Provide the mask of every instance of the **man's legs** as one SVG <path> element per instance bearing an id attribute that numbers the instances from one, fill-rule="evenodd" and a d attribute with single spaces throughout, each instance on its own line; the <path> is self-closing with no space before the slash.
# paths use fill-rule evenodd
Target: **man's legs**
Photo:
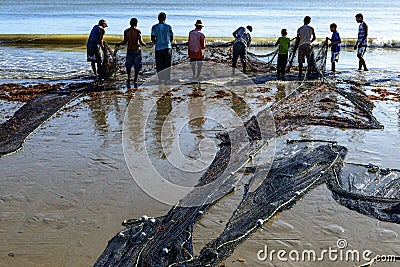
<path id="1" fill-rule="evenodd" d="M 281 75 L 284 76 L 285 76 L 287 63 L 288 61 L 288 54 L 283 54 L 282 57 L 282 64 Z"/>
<path id="2" fill-rule="evenodd" d="M 232 69 L 233 74 L 234 74 L 236 66 L 237 66 L 237 61 L 239 57 L 239 47 L 236 45 L 238 44 L 234 44 L 233 48 L 232 57 L 232 65 L 233 71 Z"/>
<path id="3" fill-rule="evenodd" d="M 239 55 L 241 60 L 243 73 L 246 74 L 246 53 L 245 46 L 240 53 L 240 55 Z"/>
<path id="4" fill-rule="evenodd" d="M 307 63 L 307 70 L 306 75 L 308 75 L 310 77 L 309 75 L 318 73 L 317 72 L 315 62 L 314 54 L 312 52 L 310 48 L 306 53 Z"/>
<path id="5" fill-rule="evenodd" d="M 334 72 L 335 72 L 335 63 L 337 55 L 336 53 L 338 52 L 331 52 L 331 71 Z"/>
<path id="6" fill-rule="evenodd" d="M 202 68 L 203 62 L 202 60 L 198 60 L 197 63 L 197 78 L 200 76 Z"/>
<path id="7" fill-rule="evenodd" d="M 130 87 L 131 75 L 131 70 L 134 63 L 134 56 L 133 51 L 129 50 L 128 50 L 126 55 L 126 59 L 125 64 L 127 75 L 127 81 L 128 87 Z"/>
<path id="8" fill-rule="evenodd" d="M 284 77 L 285 75 L 286 67 L 288 59 L 288 54 L 278 54 L 278 59 L 277 74 L 278 78 Z"/>
<path id="9" fill-rule="evenodd" d="M 368 71 L 367 66 L 366 68 L 366 63 L 363 57 L 365 53 L 366 49 L 366 47 L 364 47 L 366 46 L 360 47 L 357 52 L 357 56 L 359 60 L 359 70 L 361 70 L 363 66 L 364 70 L 364 71 Z"/>
<path id="10" fill-rule="evenodd" d="M 195 59 L 191 58 L 190 61 L 190 63 L 192 71 L 192 75 L 193 79 L 195 77 L 196 61 Z"/>
<path id="11" fill-rule="evenodd" d="M 164 79 L 163 78 L 160 72 L 163 70 L 163 59 L 162 50 L 155 50 L 155 57 L 156 69 L 158 76 L 158 78 L 160 81 Z"/>
<path id="12" fill-rule="evenodd" d="M 134 88 L 137 88 L 138 86 L 138 75 L 140 71 L 142 68 L 142 62 L 141 51 L 136 51 L 134 54 L 133 62 L 134 68 Z"/>
<path id="13" fill-rule="evenodd" d="M 359 68 L 357 69 L 361 70 L 363 66 L 364 70 L 364 71 L 368 71 L 368 69 L 367 69 L 365 60 L 363 58 L 363 54 L 357 54 L 357 56 L 359 60 Z"/>
<path id="14" fill-rule="evenodd" d="M 97 75 L 96 64 L 96 62 L 91 62 L 91 66 L 94 74 Z"/>
<path id="15" fill-rule="evenodd" d="M 299 73 L 298 76 L 300 80 L 302 76 L 303 64 L 304 63 L 299 63 Z"/>
<path id="16" fill-rule="evenodd" d="M 97 75 L 101 65 L 102 60 L 99 48 L 99 46 L 88 46 L 87 49 L 87 61 L 89 61 L 91 62 L 91 66 L 94 74 Z M 96 63 L 97 65 L 97 70 L 96 67 Z"/>
<path id="17" fill-rule="evenodd" d="M 160 70 L 157 69 L 157 72 L 161 72 L 161 74 L 159 74 L 159 79 L 165 81 L 170 80 L 170 76 L 171 70 L 170 70 L 172 63 L 172 49 L 168 48 L 166 49 L 159 50 L 159 68 Z"/>
<path id="18" fill-rule="evenodd" d="M 303 68 L 303 64 L 305 61 L 305 52 L 304 45 L 302 45 L 298 47 L 298 55 L 299 71 L 298 78 L 301 79 Z"/>
<path id="19" fill-rule="evenodd" d="M 283 64 L 283 54 L 278 54 L 277 67 L 277 77 L 278 79 L 283 75 L 284 71 L 281 71 L 284 69 Z"/>
<path id="20" fill-rule="evenodd" d="M 299 79 L 301 79 L 303 69 L 303 65 L 305 62 L 306 57 L 307 59 L 307 71 L 310 71 L 310 67 L 311 68 L 313 63 L 311 61 L 311 45 L 307 44 L 302 44 L 304 45 L 299 46 L 298 58 L 299 62 Z"/>
<path id="21" fill-rule="evenodd" d="M 170 80 L 170 76 L 171 70 L 170 70 L 172 63 L 172 49 L 168 48 L 167 49 L 157 50 L 155 51 L 156 63 L 156 67 L 158 75 L 159 80 L 161 81 L 165 81 Z"/>

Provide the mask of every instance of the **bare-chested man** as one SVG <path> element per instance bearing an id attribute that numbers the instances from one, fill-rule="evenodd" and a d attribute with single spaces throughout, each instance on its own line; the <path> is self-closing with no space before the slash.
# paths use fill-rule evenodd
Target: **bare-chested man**
<path id="1" fill-rule="evenodd" d="M 142 61 L 141 50 L 140 45 L 146 45 L 142 38 L 140 29 L 137 28 L 138 21 L 137 18 L 131 18 L 130 23 L 131 27 L 124 31 L 124 37 L 123 41 L 117 44 L 117 46 L 127 44 L 127 49 L 126 60 L 125 64 L 128 77 L 127 80 L 129 86 L 130 86 L 131 74 L 131 70 L 133 65 L 135 71 L 134 78 L 134 88 L 137 88 L 138 84 L 138 74 L 142 67 Z"/>

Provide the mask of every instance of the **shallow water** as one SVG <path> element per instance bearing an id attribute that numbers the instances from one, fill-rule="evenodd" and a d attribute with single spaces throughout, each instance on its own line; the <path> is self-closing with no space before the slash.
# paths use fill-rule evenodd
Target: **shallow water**
<path id="1" fill-rule="evenodd" d="M 0 12 L 0 19 L 3 23 L 0 33 L 26 33 L 30 34 L 39 33 L 51 34 L 58 33 L 67 33 L 88 34 L 93 26 L 101 18 L 107 19 L 108 25 L 107 32 L 111 34 L 123 34 L 123 30 L 129 26 L 129 19 L 136 16 L 139 20 L 139 25 L 144 35 L 150 35 L 151 26 L 157 22 L 157 14 L 162 11 L 167 13 L 167 23 L 172 25 L 175 35 L 186 36 L 197 19 L 202 19 L 205 25 L 203 30 L 207 36 L 214 36 L 231 37 L 234 30 L 239 26 L 250 24 L 254 26 L 253 35 L 259 37 L 279 37 L 281 28 L 287 28 L 290 37 L 294 37 L 297 29 L 303 24 L 303 18 L 307 15 L 312 17 L 311 25 L 315 27 L 317 38 L 323 38 L 330 35 L 329 25 L 334 22 L 338 24 L 338 29 L 342 38 L 356 38 L 358 26 L 354 18 L 355 14 L 362 12 L 369 27 L 369 37 L 381 40 L 391 40 L 400 41 L 399 28 L 400 5 L 397 0 L 380 1 L 376 0 L 353 1 L 349 0 L 325 1 L 309 0 L 305 1 L 289 0 L 284 2 L 276 0 L 262 1 L 253 1 L 231 0 L 227 2 L 222 2 L 210 0 L 198 0 L 194 1 L 180 0 L 163 1 L 159 0 L 140 0 L 132 1 L 128 0 L 108 1 L 88 0 L 83 2 L 78 0 L 62 1 L 41 0 L 37 1 L 17 0 L 3 0 Z"/>
<path id="2" fill-rule="evenodd" d="M 74 77 L 89 74 L 87 66 L 91 66 L 86 61 L 85 55 L 82 48 L 75 47 L 60 49 L 51 49 L 51 47 L 46 47 L 42 48 L 36 47 L 1 46 L 0 53 L 1 62 L 0 63 L 0 80 L 11 80 L 32 80 L 36 81 L 47 80 L 54 80 L 71 79 Z"/>
<path id="3" fill-rule="evenodd" d="M 234 97 L 214 98 L 216 87 L 212 85 L 202 85 L 203 98 L 195 98 L 191 104 L 174 97 L 185 96 L 200 88 L 193 86 L 183 86 L 172 92 L 172 97 L 159 98 L 155 106 L 153 99 L 159 97 L 156 90 L 144 89 L 135 94 L 103 92 L 75 100 L 31 135 L 20 152 L 0 159 L 1 172 L 0 187 L 0 266 L 85 266 L 92 265 L 106 246 L 108 240 L 123 228 L 119 224 L 125 219 L 145 215 L 162 216 L 171 208 L 149 196 L 136 184 L 125 161 L 122 139 L 124 128 L 125 111 L 130 100 L 137 100 L 133 114 L 137 115 L 131 119 L 129 138 L 133 143 L 141 141 L 135 133 L 140 131 L 143 122 L 148 126 L 147 142 L 160 140 L 163 130 L 173 129 L 179 133 L 179 151 L 185 156 L 175 164 L 189 168 L 187 157 L 210 162 L 215 152 L 215 142 L 200 142 L 206 140 L 210 141 L 225 117 L 215 110 L 221 106 L 227 106 L 243 117 L 248 116 L 247 106 L 257 110 L 272 104 L 264 96 L 270 96 L 279 99 L 289 94 L 294 87 L 292 83 L 268 82 L 265 86 L 271 89 L 265 93 L 254 90 L 248 94 L 245 104 Z M 337 248 L 337 239 L 345 239 L 351 249 L 370 250 L 375 254 L 400 254 L 399 225 L 379 221 L 349 210 L 333 201 L 329 190 L 323 185 L 307 195 L 291 209 L 279 214 L 259 232 L 241 246 L 226 262 L 229 266 L 240 266 L 245 264 L 237 261 L 238 255 L 246 260 L 248 266 L 321 266 L 320 262 L 281 262 L 275 257 L 273 262 L 257 260 L 257 252 L 267 245 L 269 249 L 302 250 L 306 249 Z M 371 162 L 380 166 L 399 169 L 400 135 L 400 103 L 391 101 L 375 101 L 374 115 L 386 127 L 382 130 L 349 130 L 315 126 L 302 128 L 276 140 L 277 152 L 286 139 L 309 138 L 336 140 L 349 149 L 346 162 L 367 164 Z M 20 55 L 23 60 L 6 64 L 0 60 L 0 82 L 42 82 L 55 79 L 76 81 L 82 78 L 87 80 L 91 78 L 84 50 L 60 51 L 56 50 L 49 52 L 40 48 L 19 49 L 9 47 L 3 55 L 15 56 Z M 370 83 L 363 88 L 368 92 L 375 87 L 400 88 L 399 68 L 396 64 L 400 51 L 373 49 L 365 55 L 372 71 L 360 72 L 353 70 L 356 64 L 354 51 L 343 51 L 336 76 L 337 81 L 348 80 L 363 80 Z M 210 211 L 195 227 L 194 240 L 196 252 L 210 239 L 220 232 L 236 207 L 243 191 L 239 188 L 236 193 L 228 197 Z M 180 177 L 173 169 L 160 164 L 159 171 L 176 183 L 187 186 L 193 185 L 201 175 Z M 354 266 L 350 262 L 325 260 L 323 266 Z M 148 153 L 158 159 L 160 150 L 159 146 L 148 146 Z M 64 66 L 48 72 L 58 65 L 56 58 L 63 58 Z M 19 69 L 23 75 L 18 80 L 13 72 L 8 69 Z M 125 92 L 126 86 L 118 79 L 116 87 Z M 164 125 L 163 119 L 169 115 L 169 110 L 171 125 Z M 174 142 L 167 135 L 162 144 Z M 9 108 L 0 102 L 0 110 Z M 18 107 L 14 106 L 10 110 L 5 116 Z M 148 114 L 146 121 L 141 117 Z M 167 149 L 166 154 L 175 152 Z M 34 66 L 31 70 L 26 64 Z"/>

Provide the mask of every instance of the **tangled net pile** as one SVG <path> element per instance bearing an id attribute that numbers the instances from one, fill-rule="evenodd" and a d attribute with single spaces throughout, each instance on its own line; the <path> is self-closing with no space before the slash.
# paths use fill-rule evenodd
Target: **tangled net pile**
<path id="1" fill-rule="evenodd" d="M 230 256 L 236 247 L 247 239 L 278 212 L 282 212 L 292 206 L 311 189 L 323 183 L 327 183 L 339 202 L 357 203 L 362 196 L 369 202 L 363 206 L 346 204 L 346 206 L 380 219 L 397 222 L 399 217 L 395 213 L 399 209 L 400 201 L 398 193 L 399 179 L 386 180 L 381 183 L 395 189 L 375 190 L 364 192 L 352 192 L 353 188 L 346 188 L 341 178 L 343 163 L 347 151 L 345 147 L 332 144 L 317 146 L 305 146 L 301 149 L 288 145 L 285 151 L 278 151 L 279 157 L 275 159 L 269 172 L 265 166 L 257 166 L 262 170 L 255 173 L 251 180 L 245 186 L 248 190 L 254 181 L 263 181 L 252 191 L 246 190 L 242 200 L 221 234 L 204 246 L 198 255 L 194 255 L 192 242 L 193 238 L 192 234 L 194 225 L 201 219 L 214 204 L 234 190 L 235 169 L 246 164 L 269 142 L 261 137 L 264 130 L 259 128 L 259 121 L 266 121 L 270 113 L 264 110 L 250 119 L 244 126 L 249 138 L 247 144 L 239 145 L 230 141 L 230 137 L 243 133 L 233 133 L 218 135 L 222 142 L 214 160 L 199 181 L 197 187 L 207 184 L 213 187 L 213 192 L 219 192 L 218 197 L 211 204 L 205 201 L 210 192 L 210 188 L 195 190 L 190 193 L 164 216 L 155 218 L 145 217 L 123 221 L 126 228 L 110 240 L 107 247 L 97 261 L 94 266 L 215 266 Z M 271 107 L 276 126 L 276 135 L 282 135 L 304 125 L 325 125 L 336 127 L 379 129 L 382 127 L 372 114 L 373 105 L 364 92 L 355 87 L 341 89 L 332 87 L 326 84 L 305 84 L 302 88 Z M 380 212 L 374 213 L 367 209 L 371 203 L 380 203 L 381 199 L 386 203 L 378 208 Z M 377 216 L 378 213 L 392 214 L 390 216 Z M 191 207 L 182 203 L 197 203 Z"/>

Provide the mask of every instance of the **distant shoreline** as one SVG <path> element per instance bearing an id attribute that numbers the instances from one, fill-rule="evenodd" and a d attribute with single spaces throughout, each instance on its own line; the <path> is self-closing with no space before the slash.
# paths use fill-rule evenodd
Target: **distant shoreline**
<path id="1" fill-rule="evenodd" d="M 53 44 L 64 45 L 86 45 L 86 43 L 88 36 L 87 34 L 0 34 L 0 44 L 26 44 L 49 45 Z M 278 38 L 278 37 L 271 37 L 265 38 L 257 37 L 253 38 L 254 46 L 273 46 Z M 375 39 L 369 38 L 369 46 L 371 47 L 400 48 L 400 41 L 393 41 L 390 43 L 380 43 Z M 207 43 L 222 42 L 228 42 L 233 40 L 233 37 L 207 37 Z M 124 39 L 122 35 L 109 35 L 105 34 L 105 40 L 110 43 L 120 42 Z M 356 40 L 355 38 L 342 38 L 342 46 L 344 47 L 353 46 Z M 174 36 L 174 42 L 178 43 L 187 42 L 187 36 Z M 143 36 L 144 42 L 150 42 L 150 36 Z M 325 38 L 317 38 L 316 43 L 325 41 Z"/>

